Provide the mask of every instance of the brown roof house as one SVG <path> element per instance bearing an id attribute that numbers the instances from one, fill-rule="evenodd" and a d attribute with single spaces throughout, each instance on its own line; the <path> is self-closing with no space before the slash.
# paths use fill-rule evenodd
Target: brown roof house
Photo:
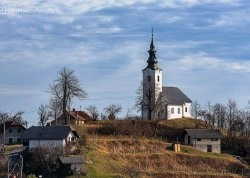
<path id="1" fill-rule="evenodd" d="M 190 145 L 201 151 L 208 152 L 222 153 L 221 152 L 221 140 L 223 137 L 222 132 L 221 134 L 220 130 L 214 129 L 185 129 L 184 135 L 185 134 L 184 140 L 186 145 Z"/>
<path id="2" fill-rule="evenodd" d="M 92 120 L 91 116 L 89 116 L 86 112 L 82 111 L 76 111 L 74 108 L 73 111 L 67 111 L 67 112 L 66 116 L 62 115 L 55 120 L 54 119 L 51 123 L 51 125 L 66 125 L 65 122 L 65 118 L 67 122 L 67 125 L 83 125 L 87 122 Z"/>
<path id="3" fill-rule="evenodd" d="M 7 121 L 4 123 L 0 124 L 0 139 L 2 144 L 20 144 L 21 142 L 20 136 L 26 129 L 25 127 L 16 121 Z"/>

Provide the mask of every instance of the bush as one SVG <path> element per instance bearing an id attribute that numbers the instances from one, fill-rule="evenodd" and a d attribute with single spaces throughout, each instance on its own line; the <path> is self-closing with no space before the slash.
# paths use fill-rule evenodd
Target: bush
<path id="1" fill-rule="evenodd" d="M 31 174 L 26 177 L 28 178 L 37 178 L 35 174 Z"/>

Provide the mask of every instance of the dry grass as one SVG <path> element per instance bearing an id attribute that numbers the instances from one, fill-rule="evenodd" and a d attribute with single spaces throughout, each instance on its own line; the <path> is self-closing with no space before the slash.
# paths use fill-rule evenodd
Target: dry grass
<path id="1" fill-rule="evenodd" d="M 193 178 L 206 177 L 204 178 L 217 177 L 223 178 L 230 177 L 241 177 L 240 174 L 248 171 L 248 167 L 230 155 L 214 153 L 205 153 L 188 146 L 181 146 L 181 153 L 176 153 L 166 148 L 172 144 L 168 141 L 174 140 L 182 135 L 184 128 L 196 128 L 197 120 L 185 118 L 185 119 L 166 120 L 160 121 L 156 134 L 152 134 L 155 130 L 155 122 L 151 121 L 132 121 L 128 120 L 122 121 L 102 121 L 94 122 L 81 126 L 76 127 L 81 137 L 86 137 L 85 155 L 87 162 L 87 167 L 89 173 L 87 177 L 155 177 L 175 177 L 177 178 L 182 177 Z M 208 127 L 204 122 L 199 122 L 201 128 Z"/>
<path id="2" fill-rule="evenodd" d="M 230 155 L 210 153 L 204 153 L 189 147 L 182 147 L 184 153 L 176 153 L 165 148 L 170 144 L 159 140 L 142 139 L 118 138 L 120 139 L 108 138 L 93 138 L 87 141 L 91 148 L 87 158 L 93 164 L 89 164 L 89 170 L 93 172 L 88 177 L 95 177 L 97 173 L 101 177 L 107 175 L 117 177 L 115 176 L 134 177 L 163 177 L 167 175 L 171 175 L 176 178 L 180 175 L 186 175 L 186 177 L 205 177 L 203 175 L 217 177 L 236 177 L 238 176 L 231 173 L 241 173 L 241 171 L 246 171 L 247 167 L 239 162 L 239 161 Z"/>

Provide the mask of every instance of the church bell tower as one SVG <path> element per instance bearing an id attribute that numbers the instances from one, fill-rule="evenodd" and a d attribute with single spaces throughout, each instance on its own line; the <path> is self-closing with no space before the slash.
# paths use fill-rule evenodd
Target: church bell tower
<path id="1" fill-rule="evenodd" d="M 148 64 L 146 68 L 142 70 L 143 76 L 143 92 L 142 111 L 142 118 L 146 120 L 152 120 L 156 117 L 155 114 L 156 103 L 162 90 L 162 71 L 163 70 L 158 67 L 158 62 L 156 56 L 156 51 L 154 43 L 154 39 L 153 30 L 152 28 L 152 35 L 150 47 L 149 52 L 148 50 L 149 56 L 147 62 Z"/>

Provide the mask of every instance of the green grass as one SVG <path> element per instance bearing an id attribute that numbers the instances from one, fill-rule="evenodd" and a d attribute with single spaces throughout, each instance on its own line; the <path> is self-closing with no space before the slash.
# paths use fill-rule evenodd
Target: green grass
<path id="1" fill-rule="evenodd" d="M 195 128 L 197 123 L 199 122 L 200 129 L 201 128 L 205 128 L 206 126 L 205 122 L 201 120 L 197 120 L 192 118 L 177 118 L 179 119 L 164 120 L 160 121 L 160 125 L 161 124 L 164 126 L 166 126 L 170 128 L 178 129 L 182 129 Z"/>

